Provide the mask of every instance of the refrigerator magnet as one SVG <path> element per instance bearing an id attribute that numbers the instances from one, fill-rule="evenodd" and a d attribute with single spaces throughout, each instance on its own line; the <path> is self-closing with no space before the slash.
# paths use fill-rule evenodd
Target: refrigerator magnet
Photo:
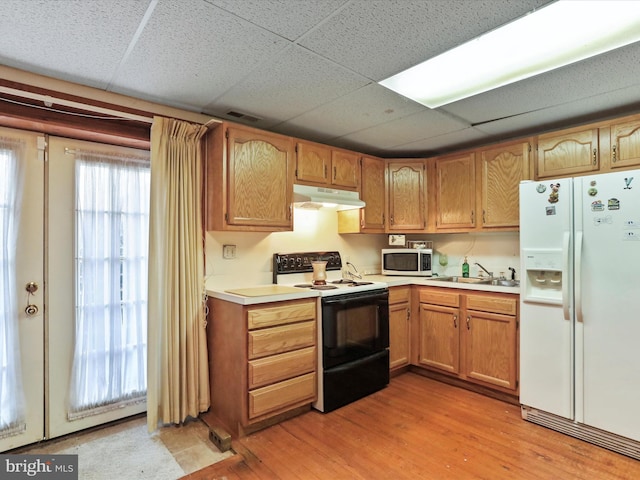
<path id="1" fill-rule="evenodd" d="M 612 198 L 608 200 L 608 210 L 619 210 L 620 208 L 620 202 L 619 200 L 615 198 Z"/>
<path id="2" fill-rule="evenodd" d="M 539 193 L 544 193 L 546 190 L 546 186 L 544 184 L 540 184 L 536 187 L 536 191 Z"/>
<path id="3" fill-rule="evenodd" d="M 593 187 L 590 187 L 587 192 L 589 196 L 595 196 L 597 193 L 597 189 Z"/>
<path id="4" fill-rule="evenodd" d="M 560 186 L 559 182 L 554 184 L 550 184 L 551 190 L 548 201 L 550 202 L 548 203 L 557 203 L 559 199 L 558 191 L 559 191 Z"/>
<path id="5" fill-rule="evenodd" d="M 595 200 L 595 201 L 591 203 L 591 209 L 593 212 L 597 212 L 604 211 L 605 209 L 604 205 L 601 200 Z"/>

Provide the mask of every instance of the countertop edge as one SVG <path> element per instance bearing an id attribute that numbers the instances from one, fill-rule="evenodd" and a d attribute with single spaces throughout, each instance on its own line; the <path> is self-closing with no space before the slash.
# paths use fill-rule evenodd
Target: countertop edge
<path id="1" fill-rule="evenodd" d="M 511 287 L 475 284 L 452 283 L 435 280 L 431 280 L 425 277 L 390 276 L 384 275 L 367 275 L 365 279 L 369 280 L 386 283 L 388 287 L 405 286 L 428 286 L 444 288 L 451 288 L 461 290 L 479 291 L 497 293 L 503 293 L 519 295 L 520 291 L 520 287 Z M 206 288 L 206 294 L 210 297 L 242 305 L 252 305 L 283 301 L 319 297 L 319 292 L 301 288 L 300 292 L 283 294 L 259 296 L 251 297 L 228 293 L 224 289 L 210 288 Z"/>

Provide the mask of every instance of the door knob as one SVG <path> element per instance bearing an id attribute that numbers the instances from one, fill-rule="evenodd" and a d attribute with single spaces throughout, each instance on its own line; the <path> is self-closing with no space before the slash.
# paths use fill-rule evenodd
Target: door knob
<path id="1" fill-rule="evenodd" d="M 38 289 L 39 287 L 37 283 L 35 282 L 30 282 L 26 284 L 25 290 L 31 294 L 35 293 Z"/>
<path id="2" fill-rule="evenodd" d="M 37 314 L 39 310 L 37 305 L 30 304 L 25 308 L 25 312 L 27 316 L 33 316 Z"/>

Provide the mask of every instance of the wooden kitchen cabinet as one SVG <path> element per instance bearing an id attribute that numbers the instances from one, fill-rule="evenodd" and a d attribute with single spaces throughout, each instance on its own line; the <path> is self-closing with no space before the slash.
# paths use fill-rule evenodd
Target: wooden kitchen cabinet
<path id="1" fill-rule="evenodd" d="M 610 170 L 622 169 L 631 167 L 636 168 L 640 166 L 640 119 L 618 123 L 615 123 L 610 126 Z"/>
<path id="2" fill-rule="evenodd" d="M 507 294 L 484 292 L 470 292 L 466 290 L 430 287 L 421 287 L 418 292 L 420 313 L 419 328 L 419 352 L 416 365 L 486 387 L 511 394 L 516 393 L 518 388 L 518 341 L 517 334 L 518 300 L 516 296 Z"/>
<path id="3" fill-rule="evenodd" d="M 325 145 L 309 142 L 298 141 L 296 147 L 296 163 L 295 176 L 296 182 L 303 184 L 326 186 L 331 186 L 337 188 L 345 188 L 351 190 L 357 190 L 360 184 L 360 157 L 358 153 L 332 148 Z"/>
<path id="4" fill-rule="evenodd" d="M 411 312 L 411 287 L 389 287 L 389 352 L 390 370 L 394 370 L 409 365 L 410 359 Z"/>
<path id="5" fill-rule="evenodd" d="M 478 177 L 477 186 L 478 197 L 477 201 L 481 215 L 479 228 L 483 230 L 512 230 L 517 231 L 519 227 L 519 185 L 522 180 L 531 178 L 530 167 L 531 140 L 496 145 L 478 150 L 476 156 Z"/>
<path id="6" fill-rule="evenodd" d="M 585 127 L 538 135 L 537 142 L 536 176 L 540 179 L 572 176 L 578 174 L 595 173 L 600 169 L 599 157 L 599 129 L 595 127 Z"/>
<path id="7" fill-rule="evenodd" d="M 388 221 L 386 231 L 390 233 L 397 232 L 424 232 L 427 227 L 427 183 L 426 162 L 422 160 L 387 160 L 386 187 L 388 202 Z"/>
<path id="8" fill-rule="evenodd" d="M 385 194 L 385 163 L 383 159 L 368 156 L 364 156 L 360 160 L 361 164 L 360 197 L 365 203 L 365 208 L 338 211 L 338 233 L 385 233 L 385 213 L 386 209 Z"/>
<path id="9" fill-rule="evenodd" d="M 455 291 L 446 292 L 439 289 L 419 289 L 419 341 L 418 364 L 448 373 L 459 374 L 460 340 L 459 327 L 460 311 L 459 307 L 460 303 L 459 296 Z"/>
<path id="10" fill-rule="evenodd" d="M 475 152 L 469 152 L 462 154 L 458 154 L 435 158 L 436 200 L 436 232 L 457 231 L 474 229 L 476 225 L 476 193 L 475 170 Z"/>
<path id="11" fill-rule="evenodd" d="M 212 422 L 220 424 L 234 436 L 241 436 L 309 409 L 317 394 L 317 350 L 316 299 L 296 300 L 245 306 L 210 297 L 208 302 L 209 310 L 207 333 L 209 357 L 211 409 L 209 414 Z"/>
<path id="12" fill-rule="evenodd" d="M 205 217 L 204 222 L 206 230 L 265 231 L 287 231 L 293 229 L 292 210 L 294 151 L 292 138 L 243 127 L 239 127 L 223 123 L 205 137 Z"/>
<path id="13" fill-rule="evenodd" d="M 514 391 L 518 389 L 517 379 L 518 352 L 517 329 L 517 299 L 512 297 L 476 294 L 468 294 L 464 296 L 466 301 L 465 324 L 465 360 L 464 375 L 467 379 L 480 383 L 501 388 L 510 391 Z"/>

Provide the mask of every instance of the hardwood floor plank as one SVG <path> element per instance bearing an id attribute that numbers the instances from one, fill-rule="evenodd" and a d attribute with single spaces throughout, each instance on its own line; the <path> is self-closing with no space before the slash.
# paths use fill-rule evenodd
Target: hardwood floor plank
<path id="1" fill-rule="evenodd" d="M 388 388 L 327 414 L 312 411 L 232 442 L 238 455 L 185 477 L 191 480 L 262 480 L 266 479 L 301 480 L 345 479 L 364 480 L 410 479 L 573 480 L 625 480 L 640 477 L 640 462 L 571 437 L 522 420 L 518 406 L 507 403 L 411 373 L 406 373 L 392 379 Z"/>

